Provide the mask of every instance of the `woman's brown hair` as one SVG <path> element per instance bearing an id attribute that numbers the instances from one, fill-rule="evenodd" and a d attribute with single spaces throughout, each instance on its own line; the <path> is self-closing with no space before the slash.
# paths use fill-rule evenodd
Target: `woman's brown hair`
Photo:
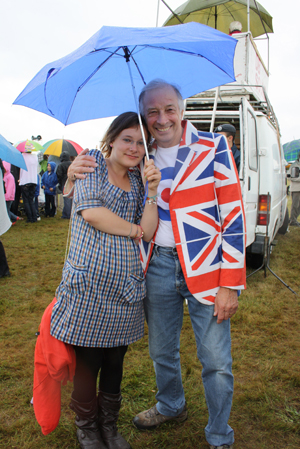
<path id="1" fill-rule="evenodd" d="M 113 120 L 111 124 L 103 137 L 102 142 L 100 148 L 101 152 L 104 154 L 105 158 L 109 158 L 112 150 L 110 145 L 124 129 L 139 127 L 140 126 L 138 117 L 137 113 L 133 112 L 127 112 L 121 114 Z M 146 131 L 146 140 L 148 146 L 151 138 L 150 134 L 145 121 L 142 116 L 142 122 L 143 126 Z"/>

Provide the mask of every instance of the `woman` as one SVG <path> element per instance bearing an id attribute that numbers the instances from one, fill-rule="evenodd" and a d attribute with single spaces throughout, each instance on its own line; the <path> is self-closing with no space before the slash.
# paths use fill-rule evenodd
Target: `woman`
<path id="1" fill-rule="evenodd" d="M 121 115 L 114 120 L 103 138 L 102 153 L 94 150 L 90 152 L 96 159 L 98 165 L 94 173 L 89 173 L 84 180 L 76 180 L 73 201 L 71 239 L 68 257 L 63 270 L 62 281 L 56 292 L 57 304 L 53 307 L 51 323 L 51 335 L 74 346 L 76 357 L 76 370 L 74 378 L 74 389 L 71 400 L 71 407 L 76 413 L 77 436 L 82 448 L 127 449 L 131 447 L 117 431 L 116 425 L 121 404 L 120 386 L 122 378 L 123 361 L 128 345 L 141 338 L 144 331 L 143 298 L 145 294 L 145 283 L 139 256 L 138 242 L 141 238 L 150 242 L 158 223 L 158 217 L 156 201 L 160 172 L 154 165 L 153 160 L 145 162 L 144 175 L 148 182 L 148 197 L 143 211 L 144 188 L 140 172 L 136 166 L 141 162 L 145 154 L 141 131 L 136 113 L 130 112 Z M 96 384 L 99 371 L 100 375 L 98 398 L 96 394 Z M 149 137 L 145 124 L 144 133 Z"/>
<path id="2" fill-rule="evenodd" d="M 3 175 L 5 172 L 2 161 L 0 158 L 0 235 L 4 234 L 11 226 L 11 222 L 7 213 L 6 202 L 5 204 L 4 188 Z M 2 243 L 0 240 L 0 278 L 7 276 L 10 276 L 10 273 L 4 248 Z"/>

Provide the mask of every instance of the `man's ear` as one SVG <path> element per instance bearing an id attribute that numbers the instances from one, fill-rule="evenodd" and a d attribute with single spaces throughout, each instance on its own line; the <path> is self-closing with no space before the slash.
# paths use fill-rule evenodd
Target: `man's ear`
<path id="1" fill-rule="evenodd" d="M 230 134 L 227 138 L 227 139 L 230 144 L 230 147 L 232 143 L 233 145 L 233 136 L 231 135 Z"/>

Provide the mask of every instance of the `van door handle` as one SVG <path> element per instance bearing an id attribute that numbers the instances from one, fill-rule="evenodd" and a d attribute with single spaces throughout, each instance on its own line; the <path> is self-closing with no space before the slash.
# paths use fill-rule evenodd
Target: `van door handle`
<path id="1" fill-rule="evenodd" d="M 251 189 L 251 179 L 252 178 L 248 177 L 248 191 L 252 190 Z"/>

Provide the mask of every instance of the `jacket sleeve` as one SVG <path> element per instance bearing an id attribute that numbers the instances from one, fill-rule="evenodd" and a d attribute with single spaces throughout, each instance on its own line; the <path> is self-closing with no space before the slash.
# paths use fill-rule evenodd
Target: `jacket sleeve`
<path id="1" fill-rule="evenodd" d="M 56 170 L 56 172 L 57 178 L 59 183 L 61 183 L 63 176 L 63 170 L 64 172 L 62 165 L 63 164 L 59 164 Z"/>
<path id="2" fill-rule="evenodd" d="M 216 139 L 216 149 L 214 165 L 214 179 L 218 203 L 219 215 L 222 239 L 222 259 L 220 279 L 220 286 L 239 290 L 246 288 L 246 265 L 245 260 L 246 238 L 245 217 L 243 204 L 240 184 L 235 167 L 234 159 L 224 136 L 219 135 Z"/>

